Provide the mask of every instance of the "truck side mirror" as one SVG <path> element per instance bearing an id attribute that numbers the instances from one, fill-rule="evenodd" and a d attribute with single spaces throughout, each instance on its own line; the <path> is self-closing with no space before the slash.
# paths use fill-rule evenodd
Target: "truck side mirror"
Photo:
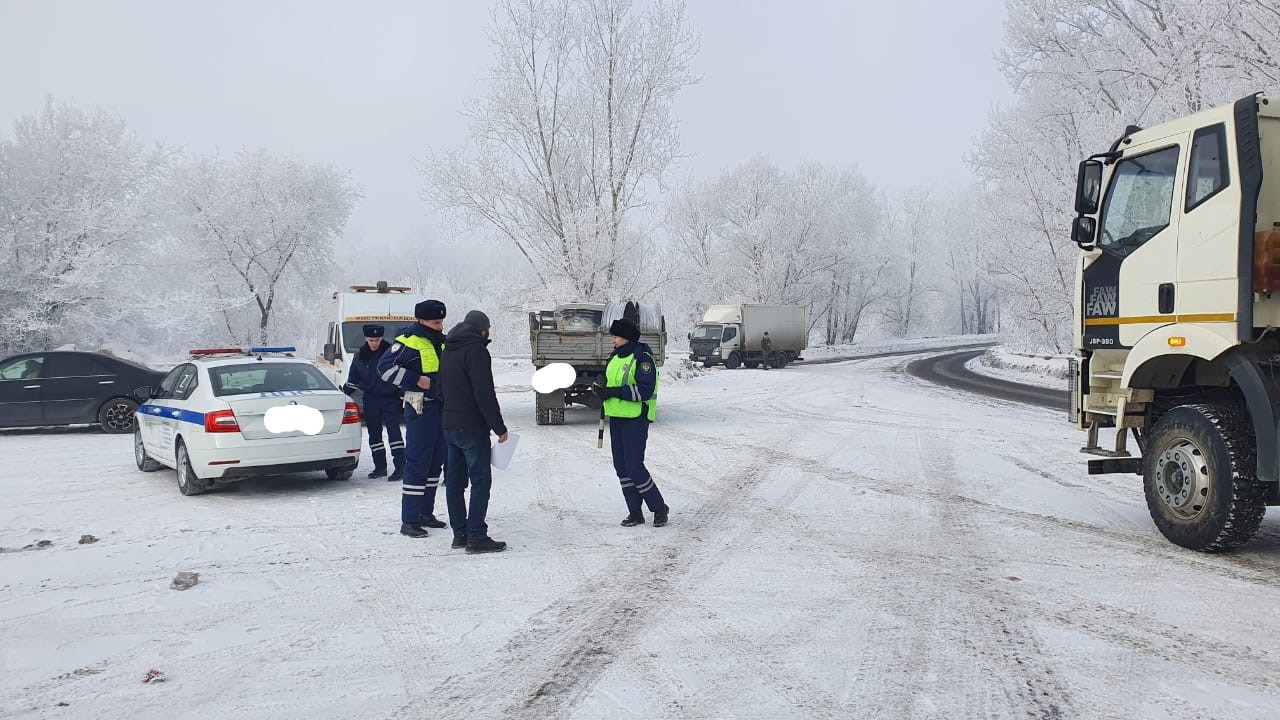
<path id="1" fill-rule="evenodd" d="M 1096 218 L 1085 216 L 1079 216 L 1074 219 L 1072 226 L 1072 240 L 1082 249 L 1088 250 L 1093 249 L 1095 243 L 1096 227 Z"/>
<path id="2" fill-rule="evenodd" d="M 323 347 L 323 356 L 327 362 L 332 362 L 337 358 L 336 343 L 326 343 Z"/>
<path id="3" fill-rule="evenodd" d="M 1093 214 L 1097 212 L 1099 204 L 1103 165 L 1098 160 L 1085 160 L 1079 164 L 1075 204 L 1075 211 L 1079 214 Z"/>

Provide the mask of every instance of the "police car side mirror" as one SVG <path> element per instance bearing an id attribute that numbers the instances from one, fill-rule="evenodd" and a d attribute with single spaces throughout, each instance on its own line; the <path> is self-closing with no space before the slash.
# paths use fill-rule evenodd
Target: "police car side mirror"
<path id="1" fill-rule="evenodd" d="M 145 402 L 154 397 L 154 388 L 148 385 L 139 387 L 132 391 L 132 395 L 140 404 Z"/>
<path id="2" fill-rule="evenodd" d="M 335 360 L 337 356 L 336 348 L 336 344 L 332 343 L 326 343 L 323 347 L 323 356 L 325 360 L 331 362 Z"/>

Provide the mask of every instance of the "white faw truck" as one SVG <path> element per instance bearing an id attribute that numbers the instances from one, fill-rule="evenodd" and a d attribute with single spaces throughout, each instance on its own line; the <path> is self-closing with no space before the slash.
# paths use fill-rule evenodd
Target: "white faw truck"
<path id="1" fill-rule="evenodd" d="M 1233 103 L 1144 130 L 1130 126 L 1111 148 L 1080 163 L 1072 237 L 1079 247 L 1074 308 L 1076 356 L 1071 377 L 1070 421 L 1089 435 L 1084 451 L 1101 457 L 1088 462 L 1090 474 L 1117 472 L 1142 474 L 1149 511 L 1158 529 L 1173 543 L 1199 551 L 1222 551 L 1245 544 L 1258 530 L 1267 505 L 1280 504 L 1280 202 L 1280 97 L 1250 96 Z M 1116 428 L 1114 446 L 1099 447 L 1099 428 Z M 1132 433 L 1142 457 L 1131 457 L 1126 438 Z"/>
<path id="2" fill-rule="evenodd" d="M 398 329 L 415 321 L 414 306 L 423 298 L 410 294 L 410 287 L 391 286 L 385 281 L 379 281 L 374 285 L 354 285 L 347 291 L 334 291 L 327 317 L 327 324 L 322 333 L 324 339 L 322 353 L 317 362 L 322 371 L 339 387 L 345 384 L 351 360 L 364 342 L 363 327 L 366 323 L 384 325 L 386 342 L 392 342 Z"/>
<path id="3" fill-rule="evenodd" d="M 689 336 L 691 361 L 702 361 L 705 367 L 722 364 L 731 370 L 744 366 L 755 369 L 765 360 L 761 344 L 763 333 L 768 332 L 772 341 L 771 367 L 782 367 L 794 360 L 801 359 L 801 353 L 807 348 L 808 308 L 803 305 L 777 305 L 744 304 L 740 305 L 711 305 Z"/>

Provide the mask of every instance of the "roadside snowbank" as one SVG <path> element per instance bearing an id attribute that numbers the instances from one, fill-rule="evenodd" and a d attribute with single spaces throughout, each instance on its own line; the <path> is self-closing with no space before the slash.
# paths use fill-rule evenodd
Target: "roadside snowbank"
<path id="1" fill-rule="evenodd" d="M 1055 389 L 1066 389 L 1069 369 L 1069 357 L 1064 355 L 1030 354 L 1011 351 L 1003 347 L 996 347 L 989 350 L 984 354 L 966 363 L 966 368 L 974 373 L 1007 381 Z"/>

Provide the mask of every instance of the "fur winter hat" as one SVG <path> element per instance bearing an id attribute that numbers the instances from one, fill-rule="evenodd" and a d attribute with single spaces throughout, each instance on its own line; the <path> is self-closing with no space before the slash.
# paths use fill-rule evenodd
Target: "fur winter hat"
<path id="1" fill-rule="evenodd" d="M 624 318 L 613 321 L 609 329 L 610 335 L 621 337 L 631 342 L 639 341 L 641 333 L 637 325 L 629 319 Z"/>
<path id="2" fill-rule="evenodd" d="M 443 320 L 446 316 L 446 307 L 444 303 L 433 299 L 429 299 L 415 304 L 415 318 L 422 320 Z"/>
<path id="3" fill-rule="evenodd" d="M 379 338 L 384 337 L 385 329 L 382 325 L 372 324 L 365 324 L 363 327 L 363 336 L 367 338 Z"/>

